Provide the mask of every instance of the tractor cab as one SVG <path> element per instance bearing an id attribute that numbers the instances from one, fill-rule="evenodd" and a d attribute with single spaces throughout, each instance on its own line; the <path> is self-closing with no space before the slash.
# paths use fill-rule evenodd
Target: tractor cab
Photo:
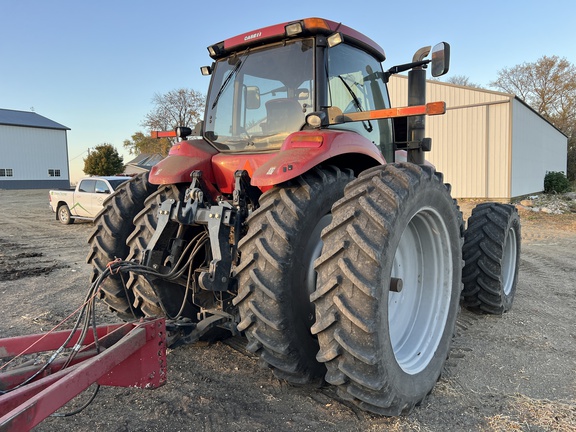
<path id="1" fill-rule="evenodd" d="M 212 66 L 202 68 L 203 73 L 212 75 L 204 122 L 204 138 L 221 152 L 261 152 L 278 151 L 289 134 L 310 128 L 305 118 L 312 113 L 325 111 L 329 108 L 342 114 L 389 108 L 390 104 L 381 63 L 385 59 L 384 51 L 375 42 L 347 27 L 327 20 L 312 18 L 296 22 L 273 26 L 233 38 L 209 47 L 210 54 L 215 61 Z M 323 125 L 330 129 L 354 131 L 378 147 L 387 160 L 392 161 L 392 119 L 378 119 L 359 122 Z"/>
<path id="2" fill-rule="evenodd" d="M 425 59 L 431 51 L 430 46 L 419 50 L 411 62 L 383 71 L 381 63 L 385 58 L 384 50 L 370 38 L 342 24 L 318 18 L 307 19 L 275 25 L 239 35 L 207 47 L 213 63 L 200 69 L 204 75 L 211 75 L 204 120 L 194 131 L 186 127 L 178 128 L 173 134 L 183 139 L 191 135 L 202 135 L 202 139 L 187 140 L 171 149 L 169 157 L 151 170 L 150 181 L 154 184 L 182 183 L 190 180 L 190 172 L 198 168 L 201 160 L 203 176 L 222 193 L 230 194 L 234 187 L 231 180 L 236 170 L 246 170 L 252 185 L 262 190 L 297 177 L 320 164 L 329 164 L 350 169 L 357 173 L 373 166 L 394 162 L 398 151 L 403 151 L 402 160 L 424 164 L 424 152 L 430 149 L 430 140 L 424 137 L 424 115 L 444 114 L 444 102 L 426 104 L 425 89 L 427 64 L 432 63 L 432 76 L 440 76 L 448 71 L 448 44 L 439 44 L 432 52 L 431 59 Z M 412 111 L 401 108 L 391 108 L 386 84 L 390 75 L 409 70 L 409 99 Z"/>

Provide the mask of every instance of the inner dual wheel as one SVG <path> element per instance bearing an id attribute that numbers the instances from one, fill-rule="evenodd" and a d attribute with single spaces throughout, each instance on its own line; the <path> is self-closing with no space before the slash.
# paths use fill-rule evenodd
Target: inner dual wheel
<path id="1" fill-rule="evenodd" d="M 239 307 L 241 319 L 237 329 L 245 332 L 248 340 L 248 349 L 259 355 L 261 360 L 272 369 L 277 377 L 295 384 L 302 384 L 321 378 L 325 372 L 325 367 L 315 359 L 318 349 L 318 340 L 309 331 L 315 319 L 313 306 L 310 301 L 310 295 L 316 288 L 316 274 L 313 263 L 322 251 L 321 231 L 331 220 L 330 212 L 333 204 L 343 196 L 345 186 L 352 180 L 352 174 L 332 167 L 322 169 L 318 168 L 290 182 L 266 192 L 260 199 L 260 206 L 248 219 L 249 231 L 240 243 L 241 261 L 235 272 L 239 282 L 239 292 L 233 303 Z"/>
<path id="2" fill-rule="evenodd" d="M 476 312 L 500 315 L 511 309 L 516 289 L 520 259 L 521 238 L 520 221 L 517 210 L 513 205 L 494 203 L 482 203 L 474 208 L 468 222 L 463 250 L 463 256 L 466 264 L 463 270 L 463 305 L 468 309 Z"/>
<path id="3" fill-rule="evenodd" d="M 95 282 L 100 275 L 105 271 L 107 264 L 117 258 L 125 259 L 129 256 L 130 249 L 126 242 L 135 227 L 133 220 L 136 215 L 144 209 L 144 200 L 156 190 L 157 186 L 148 183 L 148 173 L 138 175 L 124 183 L 104 201 L 103 208 L 94 219 L 94 228 L 88 239 L 90 250 L 86 260 L 92 266 L 91 283 Z M 140 318 L 144 315 L 143 311 L 134 305 L 134 293 L 126 288 L 126 282 L 121 274 L 115 274 L 104 279 L 100 286 L 100 295 L 105 304 L 121 318 L 128 321 Z"/>

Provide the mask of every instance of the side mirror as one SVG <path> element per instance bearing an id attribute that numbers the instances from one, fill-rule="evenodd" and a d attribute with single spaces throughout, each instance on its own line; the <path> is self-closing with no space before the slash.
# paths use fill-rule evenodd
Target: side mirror
<path id="1" fill-rule="evenodd" d="M 246 86 L 246 109 L 256 109 L 260 108 L 261 104 L 260 91 L 257 86 Z"/>
<path id="2" fill-rule="evenodd" d="M 433 77 L 438 77 L 443 75 L 447 73 L 449 69 L 450 57 L 450 45 L 445 42 L 441 42 L 433 47 L 432 52 L 431 69 L 431 73 Z"/>

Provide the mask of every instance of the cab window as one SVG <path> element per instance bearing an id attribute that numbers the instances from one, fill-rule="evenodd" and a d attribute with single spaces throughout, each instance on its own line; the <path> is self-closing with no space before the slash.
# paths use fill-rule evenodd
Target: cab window
<path id="1" fill-rule="evenodd" d="M 340 44 L 328 50 L 328 96 L 330 105 L 339 108 L 344 114 L 362 111 L 389 108 L 390 106 L 386 85 L 381 78 L 382 70 L 381 64 L 366 52 L 348 45 Z M 358 133 L 368 139 L 378 147 L 388 162 L 393 161 L 393 154 L 392 123 L 391 119 L 383 119 L 334 125 L 330 128 L 351 130 Z"/>
<path id="2" fill-rule="evenodd" d="M 233 57 L 220 60 L 215 65 L 207 107 L 204 136 L 220 151 L 257 151 L 278 150 L 289 134 L 301 129 L 305 123 L 305 115 L 313 110 L 314 42 L 310 37 L 306 39 L 289 41 L 259 49 L 248 50 Z"/>

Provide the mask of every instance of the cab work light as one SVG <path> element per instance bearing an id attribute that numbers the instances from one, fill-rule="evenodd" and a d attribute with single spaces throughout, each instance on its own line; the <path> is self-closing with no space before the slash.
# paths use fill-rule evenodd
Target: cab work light
<path id="1" fill-rule="evenodd" d="M 300 22 L 296 22 L 288 25 L 285 28 L 286 36 L 294 36 L 300 34 L 303 30 L 302 25 Z"/>

